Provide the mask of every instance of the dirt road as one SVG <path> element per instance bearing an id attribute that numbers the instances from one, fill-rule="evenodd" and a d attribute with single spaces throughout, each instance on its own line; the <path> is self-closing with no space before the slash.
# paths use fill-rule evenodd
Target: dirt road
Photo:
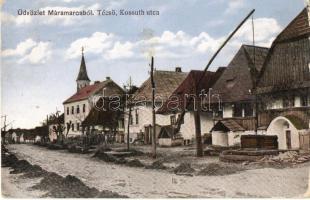
<path id="1" fill-rule="evenodd" d="M 267 168 L 243 171 L 239 173 L 225 176 L 196 176 L 192 177 L 180 176 L 163 171 L 137 168 L 133 168 L 106 163 L 88 155 L 71 154 L 66 151 L 54 151 L 41 147 L 30 145 L 18 144 L 20 145 L 11 145 L 7 148 L 18 157 L 26 160 L 33 164 L 37 164 L 47 171 L 54 172 L 64 176 L 69 175 L 73 175 L 77 177 L 90 187 L 94 187 L 100 190 L 108 190 L 132 197 L 138 198 L 185 197 L 302 197 L 308 188 L 309 163 L 296 168 L 276 169 Z M 12 175 L 1 176 L 5 179 L 17 179 Z M 9 181 L 12 185 L 12 180 L 2 180 L 2 185 Z M 8 194 L 11 191 L 3 191 Z M 5 189 L 8 187 L 1 186 Z"/>

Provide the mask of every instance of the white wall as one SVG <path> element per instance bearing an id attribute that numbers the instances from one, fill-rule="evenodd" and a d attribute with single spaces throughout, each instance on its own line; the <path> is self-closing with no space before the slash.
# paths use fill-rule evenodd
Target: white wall
<path id="1" fill-rule="evenodd" d="M 224 132 L 220 131 L 213 131 L 212 134 L 212 145 L 220 146 L 224 146 L 227 147 L 228 145 L 228 134 Z"/>
<path id="2" fill-rule="evenodd" d="M 294 106 L 297 107 L 301 107 L 301 98 L 299 96 L 295 96 L 294 99 Z"/>
<path id="3" fill-rule="evenodd" d="M 294 126 L 287 118 L 283 117 L 277 117 L 271 122 L 267 130 L 267 135 L 274 135 L 278 136 L 279 149 L 289 149 L 287 148 L 286 139 L 286 131 L 289 130 L 291 131 L 291 143 L 292 149 L 299 149 L 300 145 L 299 144 L 299 132 Z M 287 123 L 289 124 L 289 128 L 286 127 L 285 123 Z"/>
<path id="4" fill-rule="evenodd" d="M 130 137 L 133 141 L 137 136 L 137 133 L 144 132 L 145 128 L 144 127 L 152 124 L 152 110 L 151 106 L 136 106 L 132 108 L 133 125 L 130 125 L 129 132 L 130 130 Z M 156 114 L 156 124 L 162 126 L 166 125 L 170 125 L 170 115 L 162 115 Z M 127 109 L 124 122 L 125 128 L 125 138 L 127 133 L 128 117 L 128 111 Z M 135 116 L 136 111 L 137 110 L 138 114 L 138 118 L 139 120 L 137 125 L 136 123 L 136 114 Z"/>
<path id="5" fill-rule="evenodd" d="M 194 116 L 194 112 L 186 112 L 184 116 L 184 124 L 182 124 L 180 129 L 180 133 L 184 139 L 189 140 L 196 138 L 195 137 L 195 125 Z M 205 113 L 201 113 L 200 117 L 201 119 L 201 130 L 202 134 L 209 133 L 213 126 L 213 119 Z"/>
<path id="6" fill-rule="evenodd" d="M 223 118 L 229 118 L 233 117 L 233 111 L 232 104 L 228 103 L 225 103 L 223 106 Z"/>
<path id="7" fill-rule="evenodd" d="M 65 126 L 66 128 L 65 132 L 67 132 L 67 123 L 71 121 L 74 125 L 74 130 L 73 132 L 71 127 L 68 135 L 69 137 L 72 136 L 81 135 L 82 133 L 81 123 L 87 116 L 88 115 L 91 108 L 90 109 L 90 104 L 88 100 L 87 99 L 85 100 L 79 101 L 66 104 L 64 104 L 64 112 Z M 80 111 L 80 112 L 81 113 L 77 114 L 76 109 L 77 105 L 79 105 Z M 77 131 L 77 123 L 81 124 L 80 125 L 80 131 Z M 86 104 L 85 113 L 83 113 L 83 104 Z M 73 105 L 74 107 L 74 114 L 71 114 L 71 109 Z M 67 107 L 69 107 L 69 115 L 67 115 Z"/>
<path id="8" fill-rule="evenodd" d="M 51 124 L 50 126 L 49 124 L 49 138 L 52 143 L 53 140 L 57 140 L 57 134 L 55 132 L 53 128 L 54 125 L 55 127 L 55 124 Z M 66 133 L 66 129 L 65 131 L 64 135 Z"/>

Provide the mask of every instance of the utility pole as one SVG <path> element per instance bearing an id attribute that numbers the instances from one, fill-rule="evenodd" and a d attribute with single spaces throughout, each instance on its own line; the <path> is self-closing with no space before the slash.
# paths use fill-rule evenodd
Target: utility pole
<path id="1" fill-rule="evenodd" d="M 132 118 L 131 114 L 132 110 L 132 100 L 130 95 L 132 88 L 132 84 L 131 77 L 129 77 L 129 82 L 127 86 L 128 87 L 126 91 L 127 91 L 128 98 L 126 104 L 127 102 L 127 105 L 129 109 L 128 117 L 127 132 L 127 149 L 129 152 L 130 147 L 129 142 L 130 144 L 130 125 Z M 125 87 L 126 89 L 126 86 Z"/>
<path id="2" fill-rule="evenodd" d="M 153 134 L 152 135 L 152 157 L 155 158 L 156 158 L 156 123 L 155 106 L 155 89 L 154 72 L 154 58 L 152 55 L 151 60 L 151 65 L 150 63 L 151 70 L 150 74 L 151 78 L 152 92 L 152 130 Z"/>
<path id="3" fill-rule="evenodd" d="M 255 39 L 255 35 L 254 18 L 252 14 L 252 30 L 253 54 L 253 67 L 254 77 L 253 89 L 255 92 L 255 99 L 254 101 L 255 111 L 254 115 L 255 113 L 255 135 L 259 134 L 258 133 L 258 128 L 259 124 L 258 122 L 259 118 L 258 114 L 259 116 L 258 96 L 256 91 L 255 91 L 257 86 L 258 78 L 258 73 L 256 69 L 256 54 Z"/>
<path id="4" fill-rule="evenodd" d="M 4 115 L 0 117 L 3 118 L 4 118 L 4 125 L 1 131 L 1 133 L 2 141 L 1 141 L 4 145 L 5 141 L 6 127 L 7 126 L 6 123 L 6 119 L 7 115 Z"/>
<path id="5" fill-rule="evenodd" d="M 3 131 L 6 132 L 6 125 L 7 127 L 6 122 L 7 115 L 3 115 L 2 117 L 4 118 L 4 124 Z"/>

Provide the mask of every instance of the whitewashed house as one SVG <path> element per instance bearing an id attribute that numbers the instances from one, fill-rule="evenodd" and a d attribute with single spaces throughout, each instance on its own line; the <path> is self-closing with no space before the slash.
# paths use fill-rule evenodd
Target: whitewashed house
<path id="1" fill-rule="evenodd" d="M 310 150 L 310 38 L 309 11 L 306 7 L 296 18 L 292 20 L 289 24 L 277 37 L 274 41 L 261 73 L 256 91 L 260 99 L 262 111 L 259 114 L 259 123 L 263 126 L 267 126 L 266 134 L 278 136 L 278 149 L 299 149 Z"/>
<path id="2" fill-rule="evenodd" d="M 194 70 L 190 71 L 186 78 L 184 80 L 171 95 L 169 99 L 165 103 L 162 107 L 157 113 L 168 115 L 175 118 L 173 125 L 175 129 L 175 133 L 180 134 L 184 140 L 185 144 L 193 143 L 195 140 L 195 127 L 193 107 L 194 103 L 201 108 L 202 112 L 200 113 L 201 123 L 200 121 L 202 135 L 209 134 L 211 129 L 214 125 L 213 121 L 213 117 L 212 113 L 207 105 L 202 107 L 201 104 L 203 104 L 208 97 L 207 93 L 209 90 L 222 74 L 226 68 L 220 67 L 216 72 L 212 72 L 208 71 L 204 76 L 203 71 Z M 195 85 L 201 78 L 201 81 L 198 90 L 198 94 L 202 94 L 194 102 L 193 95 L 196 95 L 195 89 Z M 173 102 L 178 98 L 178 106 Z M 187 105 L 190 100 L 192 102 L 188 105 Z M 178 123 L 180 124 L 178 129 Z"/>
<path id="3" fill-rule="evenodd" d="M 96 81 L 92 84 L 90 84 L 90 80 L 88 76 L 84 56 L 83 52 L 81 61 L 80 68 L 76 82 L 77 84 L 77 89 L 76 93 L 63 102 L 64 110 L 64 122 L 67 130 L 69 130 L 68 137 L 76 136 L 78 135 L 82 135 L 83 130 L 82 129 L 82 123 L 88 115 L 90 111 L 100 97 L 108 97 L 118 95 L 123 95 L 124 92 L 122 88 L 115 83 L 109 76 L 104 81 L 100 82 L 101 81 Z M 96 129 L 100 130 L 100 127 L 92 127 L 92 129 Z"/>
<path id="4" fill-rule="evenodd" d="M 149 77 L 135 93 L 134 96 L 135 104 L 132 109 L 131 120 L 132 121 L 128 122 L 128 115 L 125 115 L 125 133 L 127 132 L 127 124 L 130 123 L 130 129 L 129 127 L 130 134 L 129 136 L 130 142 L 134 142 L 137 139 L 141 139 L 147 144 L 151 144 L 152 132 L 151 126 L 152 124 L 152 109 L 151 100 L 152 92 L 151 81 Z M 158 70 L 154 71 L 154 76 L 156 91 L 155 99 L 158 110 L 180 84 L 186 77 L 188 73 L 181 72 L 181 68 L 177 67 L 175 71 L 166 71 Z M 156 135 L 158 135 L 160 131 L 160 127 L 163 126 L 174 124 L 176 119 L 176 115 L 164 115 L 156 114 L 156 124 L 158 127 L 156 130 Z M 127 139 L 127 134 L 125 136 Z M 127 140 L 126 138 L 125 143 Z"/>
<path id="5" fill-rule="evenodd" d="M 60 125 L 64 127 L 65 127 L 64 120 L 64 113 L 59 116 L 54 118 L 53 120 L 49 121 L 49 141 L 52 142 L 57 140 L 57 133 L 55 131 L 54 127 L 56 127 Z M 67 133 L 65 129 L 63 134 Z"/>
<path id="6" fill-rule="evenodd" d="M 222 110 L 217 110 L 214 122 L 214 126 L 212 129 L 212 144 L 220 146 L 240 146 L 240 141 L 241 135 L 255 134 L 255 96 L 253 93 L 254 82 L 261 70 L 269 49 L 261 47 L 245 45 L 242 45 L 238 52 L 231 61 L 222 75 L 213 86 L 211 92 L 214 94 L 218 94 L 221 101 L 221 106 Z M 214 109 L 218 108 L 218 103 L 215 99 L 211 101 L 215 104 Z M 260 127 L 260 132 L 264 131 L 262 127 Z"/>

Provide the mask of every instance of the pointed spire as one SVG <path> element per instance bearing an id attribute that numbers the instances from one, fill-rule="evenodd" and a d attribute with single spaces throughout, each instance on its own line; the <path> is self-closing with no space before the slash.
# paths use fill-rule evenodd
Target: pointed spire
<path id="1" fill-rule="evenodd" d="M 87 73 L 85 61 L 84 56 L 84 47 L 82 47 L 82 57 L 80 67 L 79 73 L 77 79 L 77 81 L 81 80 L 85 80 L 90 81 L 90 80 Z"/>

